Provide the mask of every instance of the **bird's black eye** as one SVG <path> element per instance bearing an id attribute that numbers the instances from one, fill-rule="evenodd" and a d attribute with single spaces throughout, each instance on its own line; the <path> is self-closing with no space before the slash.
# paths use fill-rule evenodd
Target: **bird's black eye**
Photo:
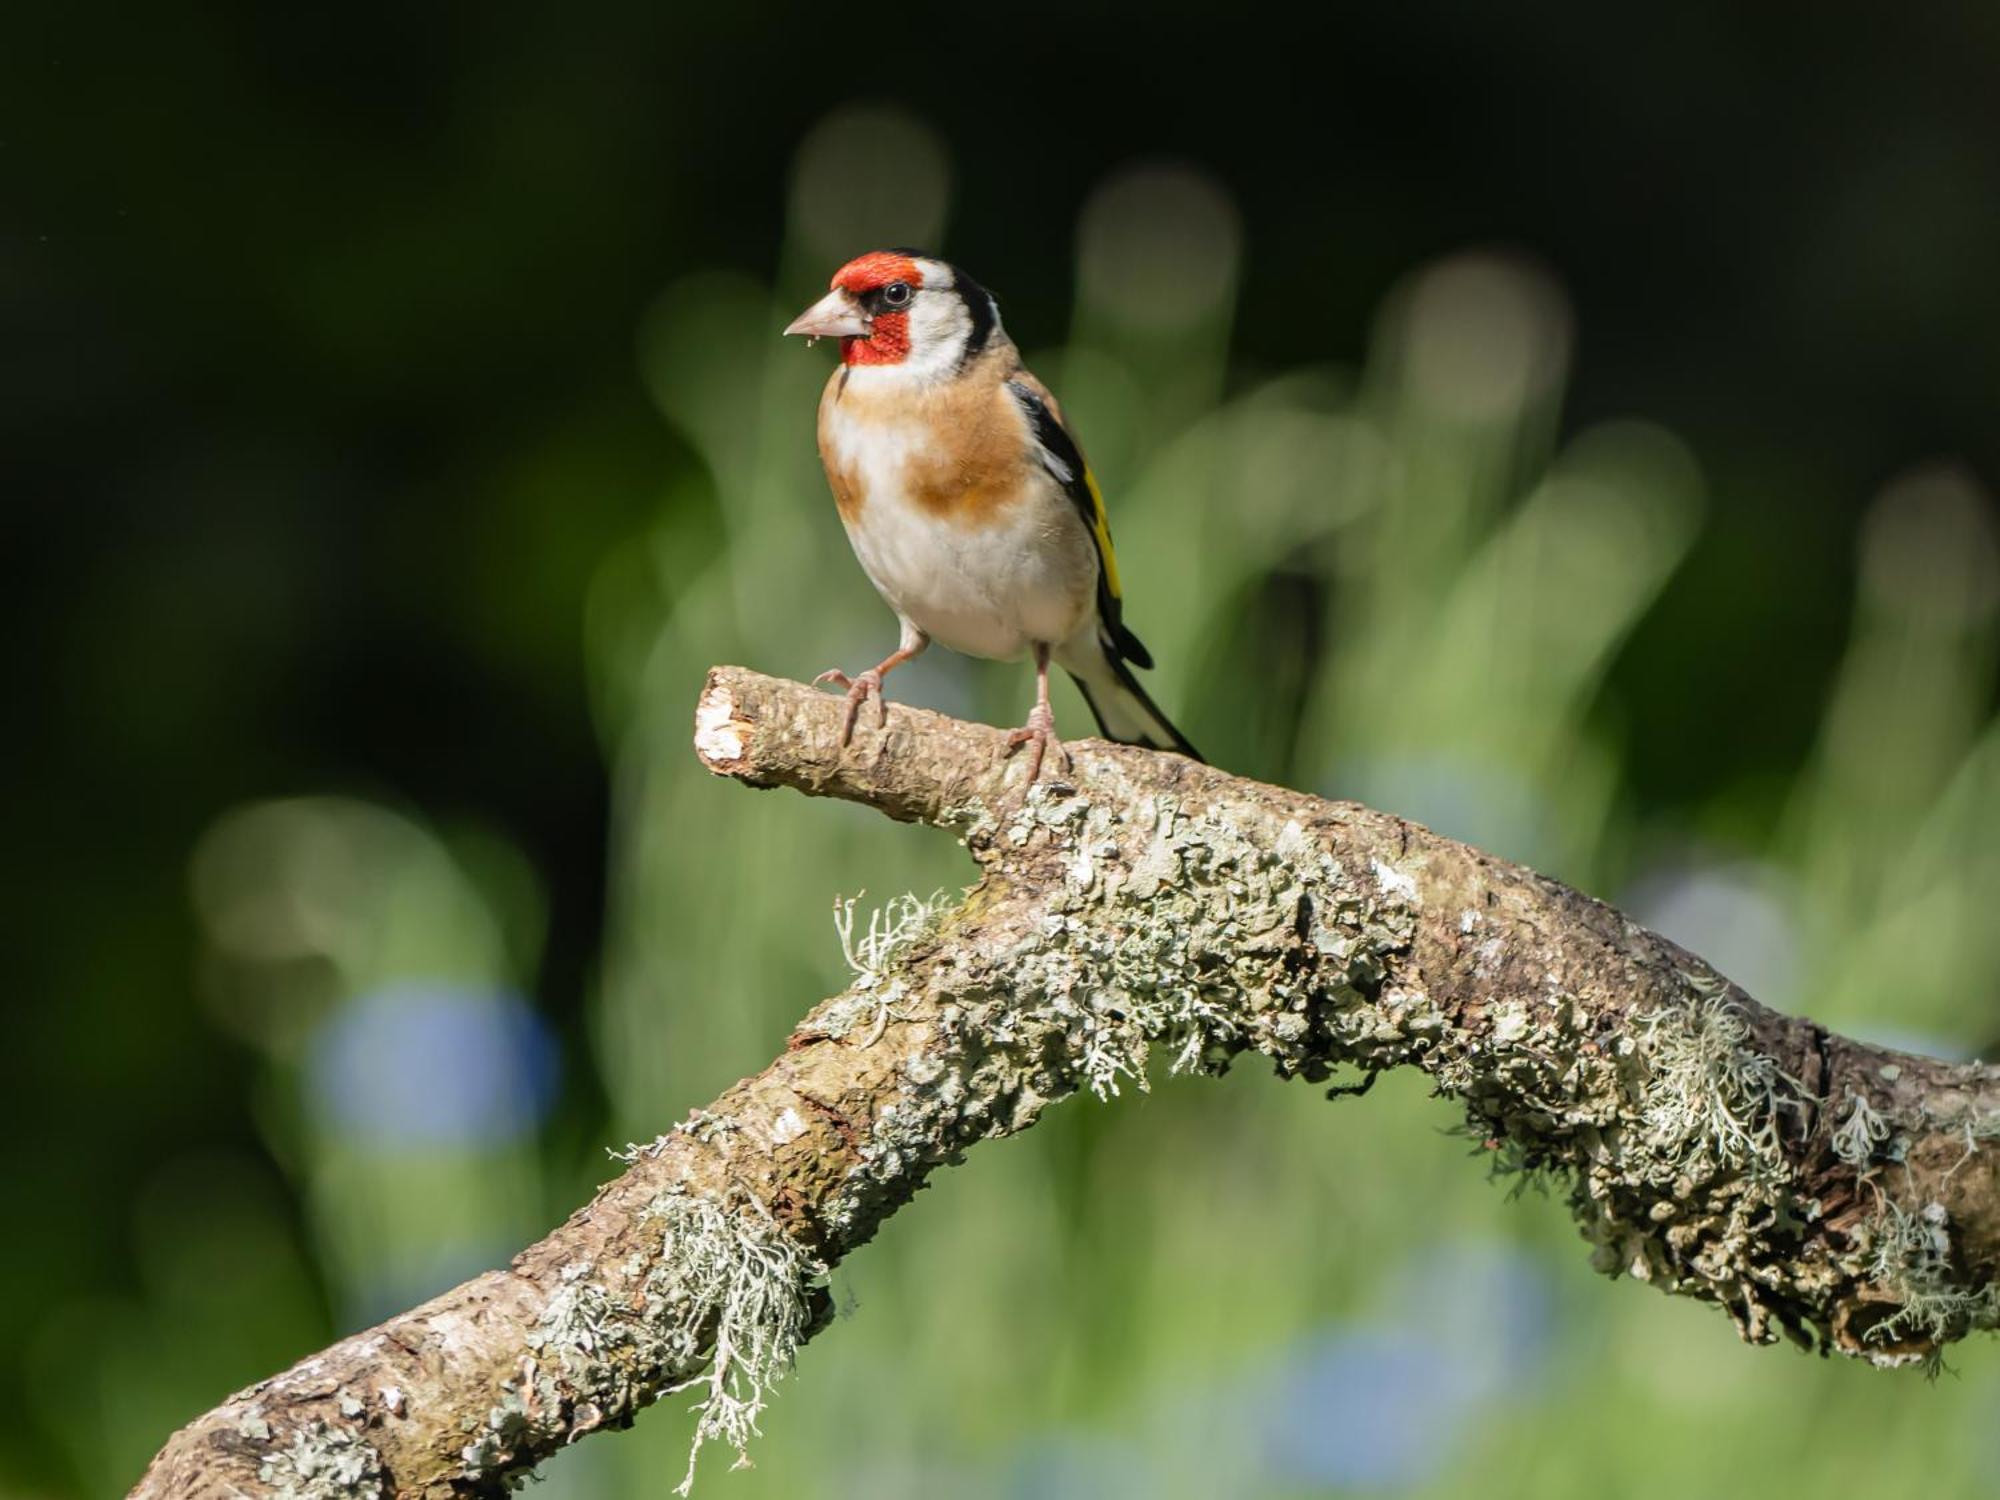
<path id="1" fill-rule="evenodd" d="M 882 299 L 885 305 L 893 308 L 907 305 L 911 297 L 911 288 L 907 283 L 899 281 L 888 284 L 882 291 Z"/>

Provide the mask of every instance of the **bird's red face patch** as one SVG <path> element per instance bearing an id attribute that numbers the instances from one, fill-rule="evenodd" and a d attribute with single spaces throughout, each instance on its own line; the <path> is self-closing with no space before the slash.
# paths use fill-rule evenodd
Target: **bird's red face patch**
<path id="1" fill-rule="evenodd" d="M 862 255 L 841 268 L 832 279 L 831 285 L 861 299 L 899 282 L 908 286 L 913 295 L 924 284 L 921 270 L 913 258 L 887 250 Z M 870 336 L 842 338 L 842 360 L 848 365 L 893 365 L 901 362 L 910 352 L 909 312 L 880 309 L 872 313 L 872 328 Z"/>
<path id="2" fill-rule="evenodd" d="M 842 361 L 849 365 L 891 365 L 901 363 L 911 351 L 908 313 L 885 313 L 875 317 L 869 337 L 848 336 L 842 339 Z"/>

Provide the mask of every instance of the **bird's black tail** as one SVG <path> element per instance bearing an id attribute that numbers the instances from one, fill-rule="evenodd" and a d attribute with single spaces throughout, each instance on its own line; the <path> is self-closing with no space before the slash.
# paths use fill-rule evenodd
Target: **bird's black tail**
<path id="1" fill-rule="evenodd" d="M 1134 676 L 1131 665 L 1117 649 L 1094 632 L 1088 646 L 1067 650 L 1057 658 L 1085 698 L 1104 737 L 1115 742 L 1177 752 L 1200 763 L 1204 758 L 1153 702 Z"/>

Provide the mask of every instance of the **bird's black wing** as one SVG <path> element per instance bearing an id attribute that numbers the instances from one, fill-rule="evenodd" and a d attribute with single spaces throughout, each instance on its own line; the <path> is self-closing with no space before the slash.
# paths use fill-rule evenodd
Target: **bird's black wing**
<path id="1" fill-rule="evenodd" d="M 1048 393 L 1034 377 L 1023 371 L 1008 379 L 1006 388 L 1025 414 L 1045 468 L 1058 481 L 1090 533 L 1099 556 L 1098 611 L 1107 646 L 1119 657 L 1141 668 L 1151 668 L 1154 663 L 1145 645 L 1122 623 L 1122 594 L 1107 516 L 1099 487 L 1078 446 L 1063 424 Z"/>

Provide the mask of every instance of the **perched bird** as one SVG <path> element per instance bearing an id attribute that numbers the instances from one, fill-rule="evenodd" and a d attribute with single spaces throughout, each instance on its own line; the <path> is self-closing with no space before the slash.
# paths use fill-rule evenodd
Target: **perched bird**
<path id="1" fill-rule="evenodd" d="M 841 744 L 849 742 L 860 706 L 873 696 L 883 723 L 882 678 L 935 640 L 964 654 L 1005 661 L 1032 655 L 1037 671 L 1037 699 L 1025 725 L 1009 734 L 1009 748 L 1031 744 L 1030 782 L 1039 775 L 1047 750 L 1067 765 L 1048 699 L 1048 669 L 1052 660 L 1074 678 L 1108 739 L 1201 757 L 1142 690 L 1132 669 L 1152 667 L 1150 653 L 1123 622 L 1121 584 L 1100 489 L 1049 390 L 1024 367 L 991 295 L 962 270 L 912 250 L 885 250 L 859 256 L 837 271 L 828 294 L 788 325 L 785 334 L 840 339 L 841 365 L 828 380 L 818 411 L 819 450 L 842 522 L 863 569 L 902 622 L 899 647 L 876 666 L 851 677 L 837 668 L 818 677 L 848 690 Z"/>

